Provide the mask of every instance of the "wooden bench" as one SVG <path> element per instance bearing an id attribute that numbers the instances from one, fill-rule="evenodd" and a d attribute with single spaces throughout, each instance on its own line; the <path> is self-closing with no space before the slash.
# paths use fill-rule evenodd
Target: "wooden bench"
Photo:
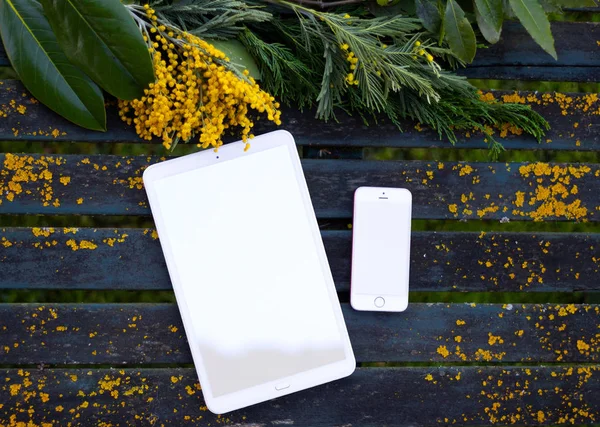
<path id="1" fill-rule="evenodd" d="M 140 142 L 110 108 L 107 133 L 92 133 L 69 124 L 30 99 L 19 82 L 6 80 L 0 86 L 0 139 L 47 143 L 45 154 L 0 154 L 0 296 L 19 290 L 19 301 L 27 300 L 27 291 L 44 290 L 41 302 L 0 303 L 0 426 L 234 425 L 363 426 L 394 425 L 591 424 L 600 422 L 600 306 L 594 292 L 600 291 L 600 163 L 470 163 L 429 160 L 381 161 L 365 158 L 365 148 L 451 148 L 428 130 L 417 131 L 408 123 L 403 134 L 386 123 L 366 128 L 358 118 L 342 118 L 339 123 L 317 123 L 308 112 L 285 111 L 284 126 L 296 137 L 359 367 L 352 377 L 219 417 L 209 413 L 204 405 L 176 304 L 142 302 L 147 290 L 172 302 L 171 287 L 140 179 L 144 167 L 160 160 L 155 156 L 52 154 L 57 141 L 116 143 Z M 412 303 L 404 314 L 355 312 L 348 305 L 353 190 L 360 185 L 403 186 L 413 191 L 415 228 L 412 245 L 411 289 L 421 301 L 441 299 L 439 292 L 452 292 L 451 302 Z M 535 80 L 599 81 L 600 73 L 600 23 L 554 23 L 559 62 L 551 61 L 515 24 L 506 25 L 503 44 L 480 52 L 477 62 L 463 72 L 469 77 Z M 494 94 L 530 103 L 550 121 L 552 129 L 542 144 L 522 135 L 510 134 L 503 140 L 507 148 L 533 150 L 537 159 L 546 159 L 546 150 L 600 151 L 600 102 L 595 94 L 550 94 L 521 92 Z M 63 224 L 66 215 L 79 228 L 13 227 L 15 215 L 35 217 L 44 225 Z M 588 221 L 581 233 L 552 232 L 551 221 Z M 462 303 L 474 292 L 491 300 L 508 292 L 509 303 Z M 90 303 L 96 292 L 119 291 L 120 303 Z M 510 222 L 545 220 L 535 231 L 514 232 Z M 461 231 L 422 231 L 424 220 L 447 220 L 437 226 Z M 462 148 L 483 148 L 481 136 L 470 136 L 457 145 Z M 85 302 L 66 303 L 55 296 L 58 289 Z M 127 228 L 134 220 L 148 228 Z M 492 232 L 462 231 L 492 227 Z M 26 106 L 24 116 L 12 104 Z M 82 227 L 90 221 L 103 227 Z M 0 66 L 8 63 L 0 54 Z"/>

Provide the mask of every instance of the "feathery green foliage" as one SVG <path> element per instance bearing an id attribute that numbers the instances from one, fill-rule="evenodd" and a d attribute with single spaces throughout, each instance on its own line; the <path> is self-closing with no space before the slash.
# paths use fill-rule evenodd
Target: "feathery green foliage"
<path id="1" fill-rule="evenodd" d="M 426 98 L 436 100 L 437 96 L 431 84 L 431 77 L 437 74 L 439 67 L 433 62 L 415 55 L 414 49 L 418 36 L 411 34 L 420 29 L 420 25 L 417 20 L 400 16 L 380 18 L 365 18 L 318 11 L 281 0 L 280 4 L 290 7 L 295 13 L 299 23 L 301 39 L 309 42 L 304 44 L 312 55 L 319 56 L 321 48 L 325 64 L 319 97 L 317 115 L 325 119 L 332 117 L 335 100 L 343 98 L 337 94 L 330 93 L 340 86 L 345 91 L 358 90 L 361 94 L 361 100 L 365 107 L 375 112 L 385 111 L 388 92 L 396 92 L 403 88 L 413 89 Z M 355 70 L 351 70 L 349 56 L 352 52 L 358 61 Z M 395 40 L 395 44 L 389 47 L 382 41 L 387 39 Z M 357 81 L 359 85 L 352 85 L 353 81 Z"/>
<path id="2" fill-rule="evenodd" d="M 516 127 L 533 136 L 539 141 L 549 127 L 548 123 L 528 106 L 520 104 L 506 104 L 495 101 L 491 102 L 482 100 L 474 88 L 467 92 L 440 90 L 440 101 L 429 104 L 424 104 L 419 97 L 409 91 L 402 92 L 397 96 L 390 98 L 387 112 L 388 116 L 415 120 L 436 130 L 440 138 L 447 138 L 452 144 L 456 142 L 456 131 L 481 132 L 486 135 L 485 139 L 490 150 L 489 155 L 494 161 L 504 149 L 501 143 L 496 140 L 493 135 L 494 128 L 498 128 L 506 124 Z"/>
<path id="3" fill-rule="evenodd" d="M 280 43 L 266 43 L 253 32 L 246 28 L 238 37 L 249 52 L 257 61 L 262 77 L 262 87 L 271 94 L 278 97 L 281 101 L 289 105 L 294 104 L 301 108 L 312 104 L 317 95 L 316 88 L 313 83 L 316 75 L 306 64 L 299 60 L 289 48 Z"/>
<path id="4" fill-rule="evenodd" d="M 273 16 L 259 7 L 249 5 L 241 1 L 235 0 L 153 0 L 149 2 L 161 20 L 198 36 L 209 39 L 226 39 L 234 37 L 244 29 L 244 25 L 269 21 Z"/>
<path id="5" fill-rule="evenodd" d="M 418 19 L 400 15 L 374 16 L 363 6 L 349 13 L 314 10 L 293 0 L 268 0 L 264 3 L 257 0 L 188 0 L 174 1 L 160 0 L 154 3 L 156 10 L 179 26 L 203 37 L 237 37 L 255 60 L 262 74 L 261 86 L 285 103 L 302 107 L 316 105 L 316 117 L 326 120 L 335 119 L 336 110 L 359 114 L 366 122 L 375 122 L 385 115 L 400 128 L 409 120 L 415 120 L 435 130 L 440 137 L 456 143 L 456 130 L 480 131 L 485 134 L 492 158 L 496 157 L 503 148 L 493 137 L 494 128 L 508 125 L 517 127 L 540 140 L 548 126 L 545 120 L 527 106 L 483 101 L 476 89 L 464 78 L 442 68 L 453 69 L 463 64 L 446 45 L 426 30 Z"/>

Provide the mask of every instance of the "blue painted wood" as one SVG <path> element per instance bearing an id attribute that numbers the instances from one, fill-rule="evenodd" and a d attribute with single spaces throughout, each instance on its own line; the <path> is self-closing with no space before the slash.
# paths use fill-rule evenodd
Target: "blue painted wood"
<path id="1" fill-rule="evenodd" d="M 515 66 L 540 67 L 545 68 L 532 68 L 528 79 L 541 80 L 548 80 L 545 73 L 555 68 L 571 68 L 580 69 L 584 72 L 589 67 L 587 78 L 583 73 L 584 81 L 592 81 L 599 77 L 597 72 L 600 67 L 600 52 L 596 43 L 600 38 L 600 24 L 591 22 L 582 23 L 570 22 L 552 22 L 552 28 L 558 60 L 554 60 L 551 56 L 543 51 L 531 37 L 519 22 L 509 21 L 504 25 L 500 42 L 486 49 L 479 49 L 474 62 L 467 68 L 473 77 L 484 77 L 477 73 L 484 68 L 505 68 L 512 71 Z M 512 79 L 522 79 L 522 76 L 516 76 Z M 570 74 L 565 69 L 565 75 Z"/>
<path id="2" fill-rule="evenodd" d="M 576 8 L 574 7 L 572 8 L 568 7 L 570 8 L 566 8 L 563 10 L 570 12 L 576 12 L 595 13 L 600 13 L 600 7 L 586 7 Z"/>
<path id="3" fill-rule="evenodd" d="M 364 158 L 364 150 L 359 147 L 346 147 L 342 146 L 324 147 L 320 147 L 317 145 L 311 145 L 313 146 L 303 147 L 302 158 L 307 159 L 345 159 L 360 160 Z"/>
<path id="4" fill-rule="evenodd" d="M 600 52 L 596 43 L 600 38 L 600 23 L 553 22 L 552 27 L 558 59 L 555 60 L 541 49 L 529 35 L 519 22 L 505 22 L 500 42 L 486 49 L 479 49 L 474 62 L 464 69 L 459 69 L 458 73 L 469 78 L 488 79 L 515 80 L 567 81 L 580 82 L 596 82 L 600 77 Z"/>
<path id="5" fill-rule="evenodd" d="M 498 65 L 485 65 L 483 66 L 471 66 L 457 71 L 458 74 L 471 79 L 514 80 L 545 81 L 572 82 L 597 82 L 600 75 L 600 66 L 574 66 L 554 67 L 546 65 L 537 66 L 523 65 L 516 65 L 509 67 Z"/>
<path id="6" fill-rule="evenodd" d="M 54 425 L 74 425 L 110 423 L 115 426 L 132 425 L 134 420 L 141 425 L 179 426 L 183 425 L 212 426 L 222 424 L 244 427 L 263 425 L 287 425 L 323 427 L 349 425 L 357 426 L 460 425 L 490 425 L 511 423 L 527 425 L 592 424 L 600 417 L 600 377 L 598 364 L 548 367 L 447 367 L 359 368 L 351 377 L 217 417 L 207 411 L 197 384 L 197 377 L 193 369 L 86 369 L 4 370 L 0 396 L 4 405 L 0 410 L 0 424 L 10 424 L 12 418 L 15 422 L 50 423 Z M 29 413 L 17 408 L 35 408 Z"/>
<path id="7" fill-rule="evenodd" d="M 600 305 L 535 304 L 439 304 L 411 304 L 403 314 L 392 313 L 358 312 L 346 304 L 341 304 L 357 361 L 362 362 L 521 362 L 557 362 L 590 363 L 600 361 L 600 353 L 594 350 L 597 346 L 597 326 L 600 322 Z M 3 364 L 124 364 L 193 363 L 176 304 L 67 304 L 49 303 L 45 304 L 0 304 L 0 358 Z M 441 346 L 449 352 L 438 351 Z M 590 345 L 591 350 L 585 350 L 585 345 Z"/>
<path id="8" fill-rule="evenodd" d="M 411 291 L 566 292 L 600 290 L 600 234 L 546 233 L 480 233 L 458 232 L 413 232 L 411 246 Z M 100 289 L 171 290 L 171 284 L 156 235 L 150 229 L 77 229 L 49 228 L 45 229 L 9 228 L 0 230 L 0 289 Z M 338 292 L 348 292 L 350 283 L 351 231 L 321 231 Z M 96 247 L 92 250 L 86 249 L 73 250 L 73 244 L 79 246 L 85 241 Z M 472 256 L 475 247 L 478 256 Z"/>
<path id="9" fill-rule="evenodd" d="M 309 159 L 302 162 L 312 200 L 317 216 L 324 218 L 351 218 L 354 192 L 360 186 L 407 187 L 413 193 L 413 218 L 418 219 L 470 219 L 565 220 L 596 221 L 600 219 L 600 201 L 597 196 L 600 189 L 600 164 L 544 164 L 530 165 L 523 163 L 471 163 L 407 161 L 313 160 Z M 0 197 L 0 214 L 90 214 L 113 215 L 148 215 L 149 211 L 141 177 L 145 167 L 160 160 L 155 157 L 126 157 L 103 155 L 84 156 L 80 155 L 49 156 L 0 154 L 0 187 L 4 192 Z M 22 170 L 41 178 L 34 182 L 20 182 L 21 192 L 10 191 L 9 185 Z M 545 201 L 537 200 L 537 191 L 544 195 L 551 186 L 562 185 L 553 189 L 562 192 L 559 196 L 547 195 Z"/>
<path id="10" fill-rule="evenodd" d="M 422 147 L 452 147 L 448 141 L 442 139 L 434 132 L 425 128 L 416 131 L 413 122 L 403 122 L 402 132 L 387 120 L 381 118 L 376 125 L 366 126 L 360 117 L 350 117 L 343 113 L 338 116 L 339 121 L 326 123 L 315 119 L 313 112 L 300 112 L 294 109 L 285 109 L 282 128 L 289 130 L 294 136 L 298 144 L 304 146 L 308 151 L 315 149 L 318 154 L 307 157 L 330 157 L 329 152 L 335 157 L 337 147 Z M 600 100 L 595 101 L 587 94 L 567 94 L 564 101 L 556 102 L 557 95 L 527 92 L 518 92 L 515 98 L 513 92 L 496 91 L 495 98 L 501 100 L 512 94 L 507 100 L 532 103 L 534 109 L 544 116 L 553 126 L 540 145 L 533 137 L 508 132 L 502 140 L 506 147 L 512 149 L 600 150 L 600 115 L 596 114 L 600 109 Z M 28 141 L 123 142 L 144 142 L 137 137 L 133 128 L 125 125 L 119 118 L 114 105 L 108 107 L 107 116 L 108 132 L 93 132 L 71 124 L 39 103 L 34 103 L 22 85 L 15 81 L 4 81 L 0 88 L 0 105 L 9 106 L 11 100 L 16 99 L 16 106 L 22 105 L 27 108 L 24 116 L 14 108 L 7 108 L 7 117 L 0 121 L 0 140 Z M 460 135 L 456 148 L 486 148 L 482 135 Z M 258 135 L 275 129 L 273 125 L 259 121 L 255 130 Z M 497 131 L 495 136 L 500 137 L 501 132 Z M 360 153 L 360 149 L 353 152 Z"/>

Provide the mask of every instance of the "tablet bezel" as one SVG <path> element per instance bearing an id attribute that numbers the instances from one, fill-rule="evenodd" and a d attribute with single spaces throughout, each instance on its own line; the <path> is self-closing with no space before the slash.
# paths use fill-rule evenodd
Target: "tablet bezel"
<path id="1" fill-rule="evenodd" d="M 143 172 L 143 180 L 159 237 L 164 229 L 164 223 L 161 215 L 160 202 L 155 191 L 155 183 L 159 180 L 196 169 L 230 161 L 281 146 L 288 148 L 302 198 L 318 254 L 330 301 L 343 344 L 345 357 L 343 360 L 289 376 L 284 377 L 222 396 L 214 397 L 198 345 L 189 345 L 207 407 L 212 412 L 221 414 L 292 393 L 348 376 L 355 370 L 356 364 L 331 272 L 296 147 L 293 137 L 288 131 L 279 130 L 256 137 L 252 141 L 252 149 L 244 151 L 245 143 L 241 141 L 224 145 L 216 152 L 211 149 L 159 163 L 150 166 Z M 176 270 L 169 241 L 165 239 L 159 239 L 165 258 L 188 340 L 195 336 L 188 306 L 184 298 L 183 289 Z M 283 389 L 275 389 L 288 385 Z"/>

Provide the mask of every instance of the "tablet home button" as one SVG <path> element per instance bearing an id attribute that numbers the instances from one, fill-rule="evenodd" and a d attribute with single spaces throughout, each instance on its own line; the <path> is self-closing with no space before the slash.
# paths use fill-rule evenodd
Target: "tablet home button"
<path id="1" fill-rule="evenodd" d="M 379 308 L 383 307 L 385 304 L 385 300 L 381 297 L 377 297 L 374 301 L 375 306 Z"/>
<path id="2" fill-rule="evenodd" d="M 286 383 L 282 384 L 275 385 L 275 389 L 278 391 L 284 390 L 290 387 L 290 384 Z"/>

